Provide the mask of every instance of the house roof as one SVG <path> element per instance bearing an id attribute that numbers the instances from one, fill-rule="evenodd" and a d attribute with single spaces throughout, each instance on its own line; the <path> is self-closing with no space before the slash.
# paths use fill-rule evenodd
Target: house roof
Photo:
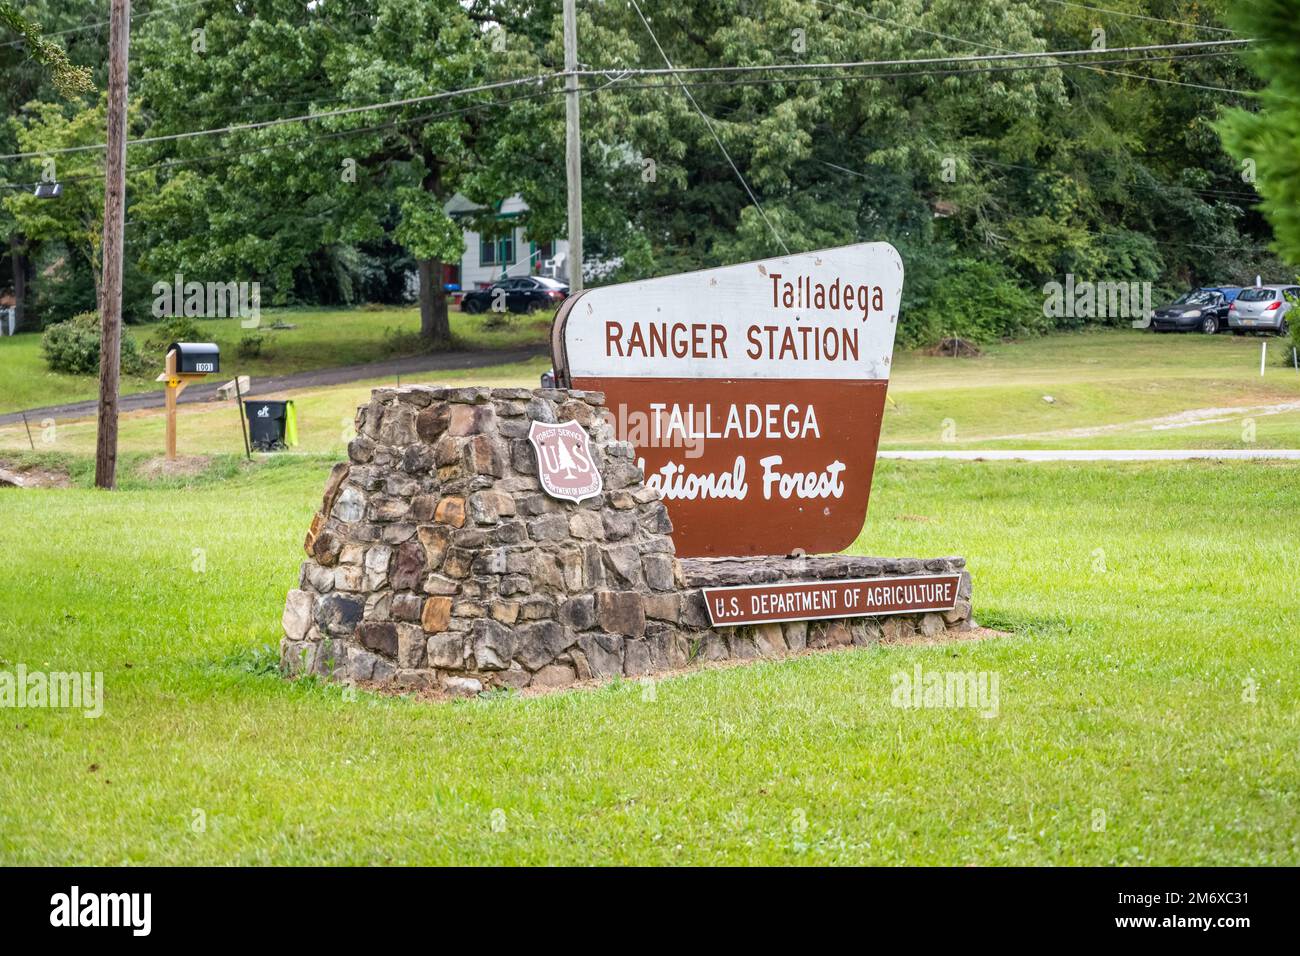
<path id="1" fill-rule="evenodd" d="M 484 211 L 487 207 L 477 204 L 458 192 L 444 205 L 444 210 L 450 217 L 464 216 L 478 213 Z M 528 206 L 521 196 L 516 194 L 496 204 L 496 212 L 497 218 L 506 219 L 517 217 L 528 210 Z"/>

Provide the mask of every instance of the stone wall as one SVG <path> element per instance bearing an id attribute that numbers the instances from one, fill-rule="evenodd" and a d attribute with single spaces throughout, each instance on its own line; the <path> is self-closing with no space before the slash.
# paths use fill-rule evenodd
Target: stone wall
<path id="1" fill-rule="evenodd" d="M 780 656 L 810 648 L 865 644 L 918 632 L 928 636 L 970 626 L 970 581 L 964 570 L 958 607 L 951 613 L 710 629 L 700 587 L 777 581 L 886 576 L 965 569 L 961 557 L 921 561 L 852 557 L 685 560 L 675 558 L 668 510 L 644 481 L 630 444 L 618 442 L 603 416 L 603 395 L 572 390 L 412 387 L 377 389 L 356 416 L 357 436 L 349 446 L 349 461 L 335 465 L 306 538 L 299 585 L 288 594 L 283 617 L 282 666 L 287 675 L 305 673 L 408 690 L 473 694 L 490 687 L 557 688 L 582 680 L 642 676 L 710 661 Z M 605 486 L 601 496 L 576 504 L 551 498 L 541 490 L 527 429 L 534 422 L 578 421 L 586 430 Z"/>

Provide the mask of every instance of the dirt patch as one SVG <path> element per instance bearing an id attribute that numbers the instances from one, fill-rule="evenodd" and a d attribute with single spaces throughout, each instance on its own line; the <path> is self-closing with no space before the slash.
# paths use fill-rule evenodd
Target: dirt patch
<path id="1" fill-rule="evenodd" d="M 1010 632 L 1001 631 L 991 628 L 977 626 L 966 630 L 951 630 L 944 632 L 944 637 L 929 638 L 918 633 L 908 637 L 890 640 L 882 639 L 879 644 L 884 647 L 907 646 L 937 646 L 974 641 L 998 637 L 1008 637 L 1015 636 Z"/>
<path id="2" fill-rule="evenodd" d="M 205 472 L 211 464 L 211 456 L 179 456 L 172 461 L 162 457 L 152 458 L 141 463 L 135 470 L 135 475 L 142 479 L 151 481 L 163 478 L 184 477 L 195 477 Z"/>
<path id="3" fill-rule="evenodd" d="M 0 460 L 0 488 L 10 487 L 21 488 L 64 488 L 72 486 L 71 480 L 66 470 L 39 466 L 27 466 Z"/>
<path id="4" fill-rule="evenodd" d="M 1052 438 L 1088 438 L 1132 430 L 1142 430 L 1161 431 L 1234 421 L 1241 417 L 1264 417 L 1288 413 L 1300 410 L 1300 400 L 1264 405 L 1248 405 L 1190 409 L 1159 417 L 1098 426 L 1080 427 L 1028 433 L 1000 435 L 996 436 L 999 440 L 1022 440 Z"/>

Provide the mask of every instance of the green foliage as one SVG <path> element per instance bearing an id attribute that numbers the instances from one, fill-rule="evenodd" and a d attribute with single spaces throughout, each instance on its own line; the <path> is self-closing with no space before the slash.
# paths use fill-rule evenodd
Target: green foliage
<path id="1" fill-rule="evenodd" d="M 1050 326 L 1041 309 L 1042 300 L 1029 292 L 1004 268 L 990 262 L 963 258 L 950 262 L 936 283 L 924 308 L 908 310 L 900 322 L 898 337 L 900 345 L 928 345 L 945 336 L 954 336 L 984 342 L 1044 331 Z"/>
<path id="2" fill-rule="evenodd" d="M 401 216 L 401 221 L 394 233 L 394 239 L 416 258 L 458 262 L 464 250 L 462 228 L 445 213 L 437 195 L 414 186 L 401 190 L 398 197 Z"/>
<path id="3" fill-rule="evenodd" d="M 1218 125 L 1226 146 L 1242 163 L 1243 172 L 1253 172 L 1258 190 L 1263 197 L 1262 210 L 1275 231 L 1275 247 L 1287 263 L 1300 263 L 1300 150 L 1300 78 L 1294 66 L 1300 56 L 1300 34 L 1295 27 L 1300 20 L 1300 0 L 1250 0 L 1233 5 L 1232 24 L 1241 34 L 1257 38 L 1246 60 L 1265 84 L 1252 109 L 1230 109 Z"/>
<path id="4" fill-rule="evenodd" d="M 42 335 L 41 346 L 46 362 L 51 371 L 79 374 L 94 374 L 99 370 L 101 325 L 97 312 L 84 312 L 68 320 L 50 325 Z M 142 370 L 143 364 L 135 339 L 123 332 L 121 339 L 121 369 L 124 374 L 134 374 Z"/>
<path id="5" fill-rule="evenodd" d="M 14 5 L 8 0 L 0 0 L 0 22 L 19 34 L 33 59 L 49 68 L 56 89 L 65 97 L 71 98 L 94 89 L 90 69 L 71 63 L 65 50 L 58 44 L 43 36 L 41 27 L 21 15 Z"/>
<path id="6" fill-rule="evenodd" d="M 256 332 L 242 337 L 239 341 L 236 350 L 238 357 L 242 359 L 251 359 L 258 358 L 263 353 L 264 337 Z"/>
<path id="7" fill-rule="evenodd" d="M 1146 281 L 1165 291 L 1278 273 L 1300 257 L 1300 170 L 1292 148 L 1300 133 L 1294 72 L 1296 0 L 1251 0 L 1237 33 L 1261 38 L 1263 53 L 1251 61 L 1271 89 L 1255 100 L 1259 80 L 1237 53 L 1091 69 L 1083 67 L 850 77 L 836 70 L 799 79 L 700 81 L 691 88 L 704 120 L 674 82 L 583 82 L 584 215 L 587 256 L 612 265 L 597 281 L 619 281 L 861 241 L 886 240 L 899 248 L 907 268 L 901 329 L 924 339 L 935 321 L 998 337 L 1042 328 L 1038 307 L 995 320 L 993 312 L 1018 307 L 1007 286 L 1014 283 L 1035 301 L 1047 280 Z M 200 139 L 165 140 L 133 147 L 127 259 L 147 285 L 180 271 L 193 279 L 260 281 L 265 304 L 403 302 L 416 257 L 455 261 L 465 224 L 442 211 L 456 192 L 487 209 L 518 192 L 531 208 L 520 222 L 540 242 L 565 233 L 563 103 L 552 82 Z M 346 5 L 257 0 L 246 8 L 206 1 L 184 17 L 142 17 L 132 37 L 132 136 L 157 136 L 361 104 L 413 98 L 552 71 L 560 61 L 560 5 L 526 0 L 354 0 Z M 724 0 L 645 13 L 672 63 L 686 67 L 953 56 L 998 50 L 1076 49 L 1100 23 L 1111 47 L 1201 39 L 1224 26 L 1229 0 L 1170 0 L 1152 20 L 1034 0 L 898 0 L 868 15 L 857 5 L 786 0 Z M 58 157 L 64 199 L 41 204 L 22 188 L 4 196 L 0 227 L 32 244 L 58 247 L 91 275 L 98 264 L 103 157 L 88 150 Z M 8 116 L 0 138 L 17 152 L 102 143 L 104 110 L 97 100 L 63 101 L 25 57 L 0 47 Z M 662 65 L 660 50 L 630 5 L 592 3 L 578 11 L 583 59 L 600 68 Z M 30 0 L 23 12 L 55 33 L 81 22 L 56 0 Z M 968 306 L 969 280 L 947 272 L 979 262 L 995 288 Z M 1267 252 L 1272 234 L 1240 163 L 1254 158 L 1281 258 Z M 78 33 L 68 49 L 84 62 L 103 64 L 103 36 Z M 30 183 L 43 174 L 40 162 L 0 167 L 8 181 Z M 1239 157 L 1224 152 L 1211 118 L 1228 108 L 1223 133 Z M 714 140 L 716 134 L 753 192 L 751 196 Z M 205 30 L 207 51 L 194 50 L 190 30 Z M 792 48 L 794 30 L 802 30 L 806 49 Z"/>
<path id="8" fill-rule="evenodd" d="M 182 315 L 166 317 L 152 327 L 145 343 L 152 349 L 161 350 L 175 342 L 186 342 L 205 341 L 204 333 L 193 319 Z"/>

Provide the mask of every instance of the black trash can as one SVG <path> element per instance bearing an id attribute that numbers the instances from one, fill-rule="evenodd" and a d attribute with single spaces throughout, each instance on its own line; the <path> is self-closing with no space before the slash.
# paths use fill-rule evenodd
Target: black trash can
<path id="1" fill-rule="evenodd" d="M 256 450 L 265 451 L 283 449 L 296 442 L 296 431 L 292 401 L 247 400 L 244 404 L 248 423 L 250 443 Z"/>

